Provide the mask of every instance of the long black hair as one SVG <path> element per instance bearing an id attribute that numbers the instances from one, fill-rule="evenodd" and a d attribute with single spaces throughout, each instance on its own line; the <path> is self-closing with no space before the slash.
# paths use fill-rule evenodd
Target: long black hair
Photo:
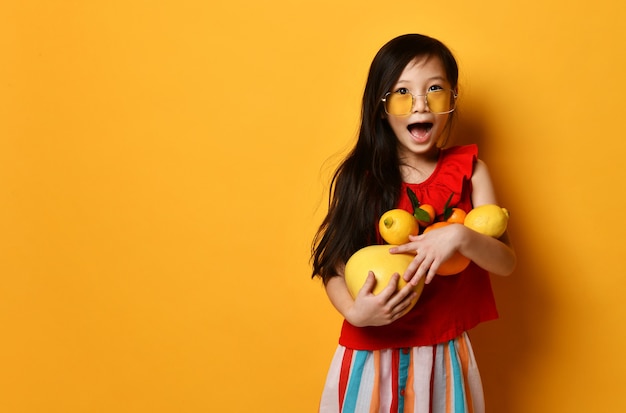
<path id="1" fill-rule="evenodd" d="M 432 56 L 440 59 L 452 88 L 456 89 L 458 81 L 458 66 L 452 53 L 444 44 L 433 38 L 418 34 L 406 34 L 393 39 L 382 47 L 372 61 L 363 95 L 360 131 L 355 146 L 335 172 L 331 181 L 328 211 L 313 240 L 312 249 L 313 277 L 320 276 L 325 284 L 358 249 L 377 242 L 376 228 L 379 216 L 396 205 L 402 182 L 397 151 L 397 140 L 385 116 L 381 100 L 397 81 L 407 65 L 417 57 Z"/>

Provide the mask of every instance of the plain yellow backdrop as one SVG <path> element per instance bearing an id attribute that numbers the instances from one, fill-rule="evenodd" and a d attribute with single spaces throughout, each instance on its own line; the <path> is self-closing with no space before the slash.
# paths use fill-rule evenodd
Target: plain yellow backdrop
<path id="1" fill-rule="evenodd" d="M 477 142 L 493 176 L 503 205 L 513 213 L 509 228 L 519 255 L 519 267 L 511 277 L 493 279 L 502 319 L 477 327 L 473 337 L 491 412 L 578 412 L 626 410 L 623 393 L 626 268 L 624 263 L 625 141 L 623 135 L 626 55 L 625 6 L 619 0 L 506 3 L 501 1 L 468 2 L 290 1 L 111 0 L 107 1 L 30 0 L 0 4 L 0 410 L 4 412 L 314 412 L 342 321 L 328 302 L 319 281 L 310 279 L 310 241 L 324 214 L 329 175 L 354 140 L 359 118 L 359 102 L 370 60 L 382 44 L 399 34 L 418 31 L 442 39 L 457 55 L 461 70 L 459 121 L 454 132 L 458 143 Z"/>

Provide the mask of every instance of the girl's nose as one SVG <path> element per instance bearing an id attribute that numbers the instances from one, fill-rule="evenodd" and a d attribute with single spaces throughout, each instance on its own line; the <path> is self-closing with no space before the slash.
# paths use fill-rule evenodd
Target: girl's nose
<path id="1" fill-rule="evenodd" d="M 429 109 L 427 104 L 426 97 L 427 96 L 419 95 L 414 97 L 414 101 L 413 112 L 425 112 Z"/>

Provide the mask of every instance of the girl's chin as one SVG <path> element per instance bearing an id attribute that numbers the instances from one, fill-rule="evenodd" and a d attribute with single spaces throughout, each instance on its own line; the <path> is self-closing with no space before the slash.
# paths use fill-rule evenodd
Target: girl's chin
<path id="1" fill-rule="evenodd" d="M 419 155 L 434 155 L 439 149 L 434 142 L 430 140 L 427 140 L 422 143 L 418 143 L 413 141 L 408 145 L 401 143 L 402 151 L 408 154 Z"/>
<path id="2" fill-rule="evenodd" d="M 430 137 L 429 135 L 427 136 L 421 136 L 417 137 L 413 136 L 412 139 L 414 143 L 420 145 L 424 145 L 430 143 Z"/>

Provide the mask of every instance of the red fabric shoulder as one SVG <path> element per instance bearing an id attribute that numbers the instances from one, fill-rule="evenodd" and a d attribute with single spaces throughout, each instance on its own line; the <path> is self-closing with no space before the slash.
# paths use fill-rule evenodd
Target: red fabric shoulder
<path id="1" fill-rule="evenodd" d="M 460 193 L 462 182 L 458 177 L 463 177 L 463 181 L 470 180 L 472 176 L 475 162 L 478 158 L 478 149 L 476 144 L 453 147 L 442 151 L 438 165 L 439 169 L 438 179 L 443 183 L 450 185 L 450 189 Z"/>

